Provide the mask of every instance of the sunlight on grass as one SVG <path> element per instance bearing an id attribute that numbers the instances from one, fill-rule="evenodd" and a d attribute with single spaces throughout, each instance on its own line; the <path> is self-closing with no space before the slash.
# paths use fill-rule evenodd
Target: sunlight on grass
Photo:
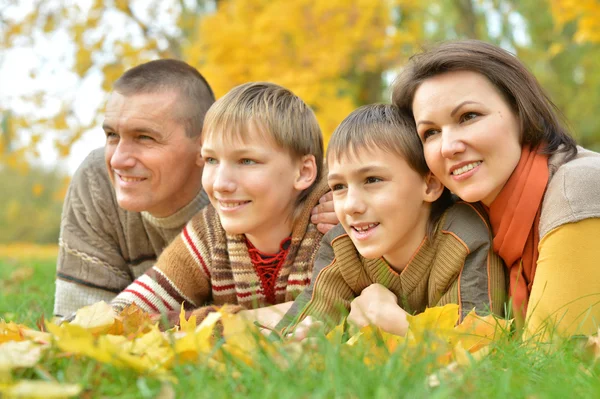
<path id="1" fill-rule="evenodd" d="M 58 254 L 58 245 L 53 244 L 43 245 L 28 243 L 12 243 L 10 244 L 0 244 L 0 259 L 13 259 L 17 260 L 34 259 L 49 259 L 56 258 Z"/>

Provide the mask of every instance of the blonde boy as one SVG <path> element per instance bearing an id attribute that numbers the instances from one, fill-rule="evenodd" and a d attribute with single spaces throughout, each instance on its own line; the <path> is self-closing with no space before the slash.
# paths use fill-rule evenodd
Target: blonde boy
<path id="1" fill-rule="evenodd" d="M 428 170 L 413 121 L 392 105 L 379 104 L 361 107 L 348 116 L 335 131 L 328 146 L 327 158 L 329 171 L 328 182 L 333 192 L 334 205 L 340 224 L 325 236 L 310 288 L 301 295 L 278 327 L 283 327 L 295 318 L 301 320 L 308 316 L 323 321 L 330 327 L 340 323 L 345 312 L 350 311 L 349 320 L 359 325 L 374 324 L 389 332 L 403 335 L 407 328 L 406 314 L 419 313 L 430 307 L 452 303 L 459 303 L 462 317 L 474 308 L 480 311 L 502 314 L 505 297 L 505 280 L 503 264 L 493 252 L 490 229 L 482 212 L 471 205 L 461 202 L 453 205 L 450 194 Z M 296 327 L 294 322 L 287 331 Z"/>
<path id="2" fill-rule="evenodd" d="M 202 182 L 211 204 L 195 216 L 161 255 L 155 266 L 125 289 L 111 304 L 118 310 L 133 302 L 150 313 L 166 313 L 174 323 L 181 303 L 200 322 L 207 314 L 224 305 L 231 313 L 285 303 L 292 300 L 309 284 L 315 255 L 322 235 L 310 221 L 310 211 L 328 189 L 322 178 L 323 150 L 322 135 L 313 112 L 302 100 L 285 88 L 269 83 L 249 83 L 234 88 L 211 107 L 205 117 L 201 152 L 204 163 Z M 246 311 L 246 317 L 262 320 L 260 314 Z M 286 310 L 291 303 L 280 307 Z"/>

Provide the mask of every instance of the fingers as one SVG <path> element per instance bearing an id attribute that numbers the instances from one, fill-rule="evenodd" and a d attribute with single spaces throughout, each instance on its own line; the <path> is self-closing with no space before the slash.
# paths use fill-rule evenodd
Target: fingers
<path id="1" fill-rule="evenodd" d="M 294 331 L 288 335 L 292 340 L 297 341 L 302 341 L 316 332 L 320 330 L 324 327 L 324 324 L 320 321 L 314 319 L 310 316 L 307 316 L 302 322 L 298 324 Z"/>
<path id="2" fill-rule="evenodd" d="M 316 226 L 318 231 L 322 233 L 323 234 L 327 234 L 332 228 L 336 226 L 336 224 L 322 223 L 318 223 Z"/>

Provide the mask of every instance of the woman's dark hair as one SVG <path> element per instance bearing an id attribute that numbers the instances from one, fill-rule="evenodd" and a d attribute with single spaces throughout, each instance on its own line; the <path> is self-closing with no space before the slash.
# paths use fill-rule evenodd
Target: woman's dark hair
<path id="1" fill-rule="evenodd" d="M 531 72 L 513 55 L 500 47 L 476 40 L 461 40 L 441 43 L 435 47 L 413 56 L 395 80 L 392 90 L 392 102 L 400 108 L 412 113 L 412 105 L 416 91 L 424 81 L 434 76 L 453 71 L 473 71 L 486 77 L 504 97 L 520 121 L 521 127 L 521 144 L 529 144 L 533 148 L 545 142 L 544 153 L 551 154 L 558 152 L 565 152 L 568 160 L 576 155 L 576 142 L 565 126 L 563 115 L 547 95 Z"/>

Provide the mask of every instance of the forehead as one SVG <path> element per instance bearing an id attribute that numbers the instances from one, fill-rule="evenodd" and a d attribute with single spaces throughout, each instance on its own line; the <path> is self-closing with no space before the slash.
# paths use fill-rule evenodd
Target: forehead
<path id="1" fill-rule="evenodd" d="M 442 106 L 451 106 L 457 102 L 466 100 L 481 101 L 488 100 L 486 101 L 502 100 L 500 93 L 494 85 L 483 75 L 479 73 L 471 71 L 453 71 L 434 76 L 427 79 L 417 88 L 412 104 L 415 115 L 422 109 L 430 109 Z"/>
<path id="2" fill-rule="evenodd" d="M 274 152 L 283 152 L 284 150 L 281 146 L 277 144 L 273 136 L 258 124 L 250 122 L 243 126 L 227 128 L 221 128 L 216 126 L 203 133 L 203 148 L 215 151 L 227 151 L 245 149 L 251 149 L 255 151 Z"/>
<path id="3" fill-rule="evenodd" d="M 142 127 L 147 124 L 154 125 L 163 125 L 166 123 L 178 123 L 174 114 L 178 95 L 174 92 L 165 92 L 134 94 L 127 96 L 115 91 L 110 96 L 106 106 L 104 123 L 109 125 L 113 130 L 122 129 L 127 130 Z"/>
<path id="4" fill-rule="evenodd" d="M 374 169 L 394 171 L 398 169 L 409 168 L 408 164 L 404 158 L 398 154 L 376 147 L 364 147 L 359 149 L 347 151 L 339 157 L 329 157 L 328 162 L 329 175 L 334 175 L 349 176 L 353 174 L 361 173 L 365 172 L 367 167 Z"/>

